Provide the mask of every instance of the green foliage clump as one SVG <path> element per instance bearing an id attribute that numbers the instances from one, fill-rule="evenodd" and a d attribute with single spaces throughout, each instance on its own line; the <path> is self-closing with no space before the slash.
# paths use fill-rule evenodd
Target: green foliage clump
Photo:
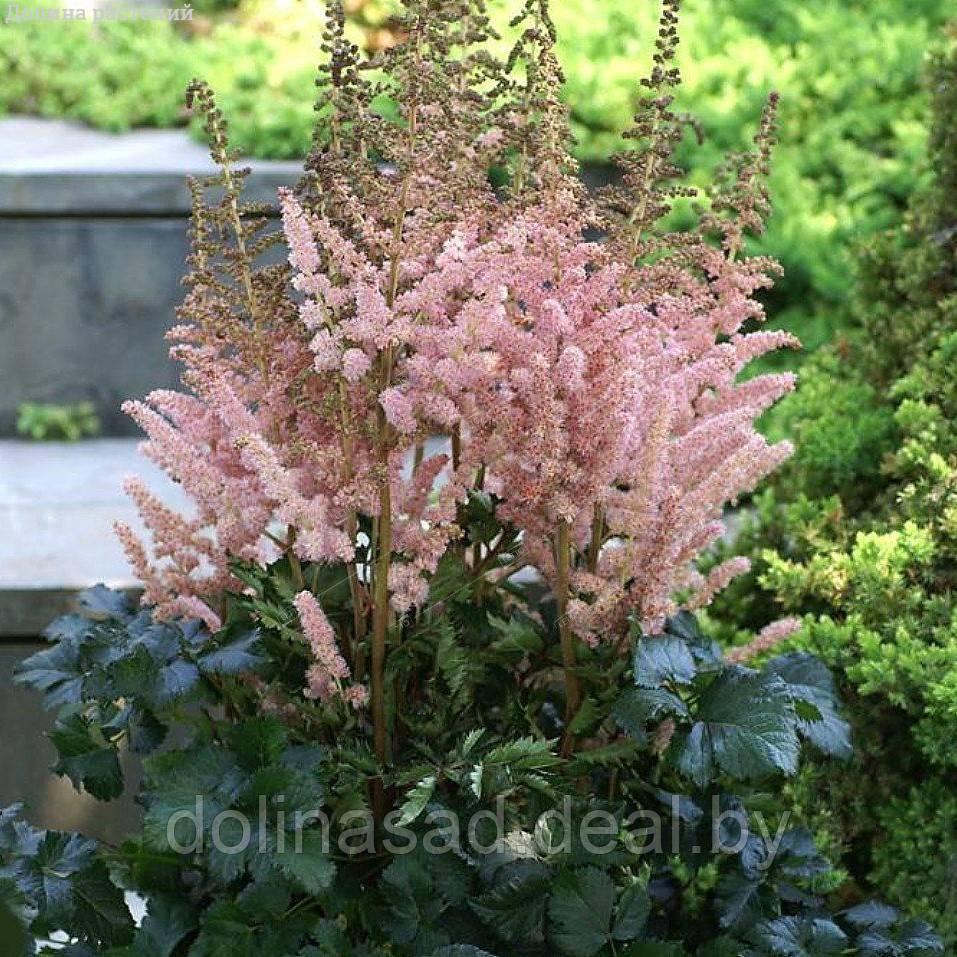
<path id="1" fill-rule="evenodd" d="M 957 831 L 957 798 L 952 787 L 937 778 L 921 786 L 916 786 L 900 797 L 891 798 L 878 812 L 881 840 L 875 845 L 873 867 L 874 880 L 897 900 L 904 901 L 912 912 L 937 917 L 941 914 L 946 932 L 953 935 L 957 905 L 957 854 L 953 853 L 954 836 Z"/>
<path id="2" fill-rule="evenodd" d="M 184 123 L 181 92 L 191 73 L 190 49 L 168 21 L 129 22 L 107 21 L 96 23 L 34 20 L 14 21 L 0 28 L 0 69 L 5 80 L 0 86 L 0 113 L 20 113 L 79 120 L 104 130 L 121 131 L 140 126 L 172 127 Z"/>
<path id="3" fill-rule="evenodd" d="M 83 597 L 81 612 L 57 620 L 47 632 L 51 645 L 21 665 L 18 681 L 40 691 L 58 716 L 51 739 L 59 754 L 54 770 L 101 800 L 115 798 L 125 787 L 119 755 L 127 747 L 145 758 L 143 830 L 114 849 L 99 848 L 79 836 L 34 831 L 13 807 L 0 817 L 0 898 L 22 915 L 34 937 L 62 931 L 74 940 L 72 954 L 114 957 L 287 957 L 385 957 L 574 957 L 724 955 L 934 954 L 941 946 L 926 924 L 870 901 L 828 912 L 824 899 L 835 878 L 807 832 L 763 815 L 767 791 L 796 770 L 803 740 L 824 753 L 845 755 L 848 737 L 828 671 L 807 654 L 780 655 L 759 671 L 728 664 L 685 612 L 670 622 L 664 635 L 646 638 L 633 630 L 630 661 L 599 647 L 581 663 L 585 685 L 611 693 L 589 694 L 572 730 L 593 744 L 562 755 L 558 714 L 541 682 L 506 680 L 523 660 L 528 676 L 556 665 L 537 660 L 554 645 L 554 606 L 522 609 L 487 593 L 479 605 L 467 568 L 448 566 L 432 585 L 440 606 L 407 631 L 391 677 L 406 701 L 404 743 L 387 770 L 378 764 L 356 727 L 362 716 L 303 702 L 299 694 L 311 656 L 297 629 L 293 600 L 301 571 L 336 620 L 352 616 L 346 570 L 336 566 L 294 568 L 285 558 L 268 569 L 236 567 L 249 590 L 230 596 L 228 620 L 215 635 L 194 622 L 160 623 L 101 585 Z M 392 847 L 357 823 L 369 819 L 369 785 L 382 779 L 396 805 Z M 135 890 L 148 900 L 147 918 L 135 931 L 120 890 Z M 498 816 L 505 828 L 465 835 L 465 823 Z M 618 691 L 606 681 L 610 667 L 624 679 Z M 620 732 L 602 745 L 608 727 Z"/>
<path id="4" fill-rule="evenodd" d="M 814 499 L 836 494 L 852 506 L 869 500 L 884 480 L 881 473 L 883 459 L 893 446 L 897 433 L 894 417 L 877 389 L 860 374 L 840 351 L 822 350 L 803 366 L 799 390 L 785 398 L 773 416 L 767 433 L 774 442 L 789 437 L 796 446 L 795 454 L 782 469 L 779 482 L 786 487 L 790 496 L 805 495 Z"/>
<path id="5" fill-rule="evenodd" d="M 957 51 L 935 57 L 931 70 L 936 120 L 930 142 L 935 180 L 915 195 L 903 229 L 878 237 L 864 253 L 855 308 L 858 327 L 842 345 L 816 358 L 807 388 L 800 388 L 777 424 L 807 445 L 770 494 L 764 497 L 744 537 L 757 561 L 750 594 L 746 584 L 713 613 L 731 639 L 742 626 L 756 627 L 783 609 L 804 614 L 804 628 L 793 645 L 812 651 L 834 668 L 851 705 L 858 754 L 846 769 L 806 778 L 793 803 L 843 851 L 843 863 L 857 882 L 937 920 L 952 950 L 957 946 L 957 922 L 953 893 L 957 846 L 953 796 L 957 782 L 957 336 Z M 827 374 L 840 377 L 831 385 L 840 405 L 825 419 Z"/>
<path id="6" fill-rule="evenodd" d="M 65 405 L 31 402 L 23 403 L 18 407 L 16 427 L 19 434 L 38 441 L 66 440 L 73 441 L 88 437 L 94 437 L 100 433 L 101 424 L 93 403 L 88 401 L 83 401 Z"/>
<path id="7" fill-rule="evenodd" d="M 207 33 L 191 36 L 183 31 L 185 24 L 165 21 L 102 21 L 93 26 L 84 22 L 40 21 L 15 22 L 3 28 L 0 63 L 5 80 L 0 89 L 0 112 L 21 113 L 78 120 L 117 133 L 137 127 L 176 127 L 188 122 L 182 94 L 194 74 L 201 72 L 224 90 L 228 104 L 240 118 L 236 144 L 249 154 L 278 158 L 304 155 L 310 139 L 314 72 L 312 46 L 281 56 L 281 43 L 274 37 L 224 21 Z"/>

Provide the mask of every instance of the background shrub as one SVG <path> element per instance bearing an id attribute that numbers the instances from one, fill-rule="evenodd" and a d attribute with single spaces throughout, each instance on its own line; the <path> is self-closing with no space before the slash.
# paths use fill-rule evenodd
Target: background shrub
<path id="1" fill-rule="evenodd" d="M 930 152 L 936 179 L 916 194 L 903 228 L 877 237 L 863 252 L 852 329 L 841 343 L 818 354 L 803 385 L 789 398 L 775 427 L 795 434 L 802 447 L 771 493 L 760 500 L 744 534 L 757 563 L 751 582 L 741 582 L 715 613 L 731 640 L 743 620 L 755 627 L 784 609 L 805 614 L 805 627 L 794 644 L 816 652 L 837 670 L 851 699 L 858 749 L 856 758 L 841 772 L 807 776 L 794 791 L 793 803 L 844 851 L 844 863 L 860 885 L 877 887 L 892 900 L 937 918 L 953 949 L 957 943 L 955 794 L 957 785 L 957 335 L 957 53 L 936 56 L 930 72 L 936 101 Z"/>
<path id="2" fill-rule="evenodd" d="M 679 63 L 686 79 L 679 106 L 696 114 L 707 136 L 703 149 L 693 149 L 690 131 L 680 157 L 698 183 L 706 183 L 725 151 L 748 145 L 751 121 L 771 88 L 782 90 L 781 137 L 771 181 L 777 214 L 757 247 L 781 260 L 787 273 L 773 293 L 772 313 L 813 350 L 844 324 L 850 262 L 846 249 L 856 240 L 892 225 L 917 182 L 926 143 L 926 99 L 921 79 L 925 53 L 954 9 L 948 0 L 805 1 L 798 5 L 780 0 L 685 0 Z M 8 24 L 0 27 L 0 64 L 5 78 L 0 94 L 0 111 L 70 117 L 110 130 L 184 123 L 181 92 L 192 75 L 200 75 L 218 89 L 237 147 L 261 158 L 302 158 L 308 147 L 312 124 L 313 80 L 322 12 L 321 4 L 301 1 L 279 11 L 270 0 L 247 0 L 238 7 L 212 0 L 200 7 L 193 23 Z M 597 17 L 595 0 L 565 0 L 555 12 L 579 159 L 603 164 L 620 145 L 638 95 L 637 67 L 653 43 L 659 4 L 603 0 Z M 397 38 L 389 0 L 349 3 L 353 39 L 370 49 L 390 44 Z M 505 28 L 513 4 L 491 0 L 498 26 Z"/>

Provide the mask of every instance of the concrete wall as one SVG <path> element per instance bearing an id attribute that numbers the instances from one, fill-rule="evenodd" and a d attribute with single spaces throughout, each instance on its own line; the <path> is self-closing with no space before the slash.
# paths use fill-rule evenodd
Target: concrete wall
<path id="1" fill-rule="evenodd" d="M 136 434 L 136 429 L 119 410 L 122 400 L 177 383 L 177 369 L 168 359 L 164 333 L 175 320 L 187 247 L 186 231 L 189 206 L 186 176 L 208 174 L 212 167 L 203 149 L 180 131 L 139 131 L 118 136 L 91 131 L 68 123 L 20 118 L 0 121 L 0 383 L 0 436 L 12 434 L 17 406 L 24 401 L 73 402 L 89 398 L 97 405 L 107 435 Z M 277 187 L 297 180 L 298 167 L 285 163 L 256 163 L 249 184 L 249 199 L 274 203 Z"/>
<path id="2" fill-rule="evenodd" d="M 182 221 L 174 219 L 55 218 L 9 219 L 0 226 L 0 331 L 3 344 L 0 372 L 4 387 L 0 400 L 0 430 L 11 435 L 18 402 L 25 400 L 62 403 L 88 399 L 95 402 L 108 435 L 132 431 L 119 408 L 124 399 L 156 387 L 174 387 L 177 370 L 166 359 L 163 337 L 178 291 L 179 274 L 184 253 Z"/>

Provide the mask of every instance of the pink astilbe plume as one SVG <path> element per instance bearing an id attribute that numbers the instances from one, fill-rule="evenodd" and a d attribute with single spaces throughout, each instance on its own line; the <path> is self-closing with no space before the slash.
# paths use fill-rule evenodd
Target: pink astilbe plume
<path id="1" fill-rule="evenodd" d="M 547 0 L 526 0 L 514 25 L 520 36 L 507 64 L 489 54 L 490 30 L 481 0 L 404 0 L 406 42 L 382 54 L 374 75 L 345 37 L 341 5 L 331 4 L 316 139 L 299 186 L 279 192 L 282 232 L 269 234 L 259 211 L 240 202 L 245 172 L 234 167 L 221 116 L 204 84 L 191 86 L 220 173 L 206 184 L 193 184 L 194 210 L 187 294 L 171 337 L 186 391 L 158 391 L 127 409 L 148 435 L 143 451 L 185 488 L 196 508 L 189 520 L 169 512 L 137 482 L 128 486 L 152 535 L 148 546 L 123 525 L 117 531 L 158 617 L 197 616 L 215 630 L 224 615 L 224 595 L 244 590 L 237 564 L 265 568 L 282 556 L 311 654 L 306 690 L 321 703 L 340 695 L 358 708 L 368 696 L 377 760 L 389 760 L 386 658 L 435 606 L 429 591 L 443 560 L 477 595 L 530 564 L 555 595 L 569 721 L 580 700 L 576 676 L 579 642 L 623 650 L 631 621 L 652 635 L 681 607 L 700 608 L 748 566 L 734 558 L 703 576 L 695 565 L 723 533 L 722 510 L 755 487 L 791 450 L 786 443 L 770 445 L 754 426 L 759 416 L 794 385 L 791 375 L 745 376 L 749 362 L 796 341 L 786 332 L 762 330 L 760 294 L 777 271 L 774 262 L 745 255 L 744 232 L 759 230 L 768 209 L 763 183 L 773 136 L 774 99 L 766 111 L 752 152 L 729 160 L 696 229 L 676 237 L 660 227 L 673 202 L 689 196 L 670 157 L 681 127 L 672 109 L 675 1 L 667 0 L 658 47 L 617 185 L 597 200 L 589 198 L 576 175 Z M 341 628 L 342 646 L 307 585 L 325 564 L 339 567 L 348 583 L 350 626 Z M 478 500 L 496 534 L 477 538 L 468 512 Z M 260 254 L 277 243 L 287 251 L 282 264 L 261 266 Z M 504 171 L 507 185 L 492 187 L 491 168 Z M 381 811 L 382 781 L 372 796 Z"/>
<path id="2" fill-rule="evenodd" d="M 794 341 L 787 333 L 742 333 L 739 326 L 760 315 L 755 303 L 746 296 L 731 309 L 722 290 L 730 270 L 739 269 L 750 278 L 750 265 L 729 263 L 714 282 L 684 272 L 680 288 L 666 295 L 628 283 L 629 267 L 607 259 L 605 246 L 581 241 L 574 232 L 548 220 L 544 212 L 518 220 L 471 254 L 473 308 L 463 309 L 446 332 L 423 331 L 411 381 L 447 395 L 459 409 L 464 428 L 463 464 L 485 470 L 485 483 L 500 499 L 499 515 L 523 531 L 524 555 L 554 582 L 552 537 L 558 524 L 567 523 L 580 561 L 572 583 L 580 593 L 569 611 L 578 633 L 587 638 L 619 632 L 624 617 L 633 611 L 646 628 L 655 630 L 673 611 L 676 591 L 691 588 L 690 605 L 700 605 L 747 567 L 743 561 L 729 563 L 705 582 L 694 572 L 694 562 L 723 532 L 721 517 L 725 503 L 750 490 L 791 451 L 786 443 L 771 447 L 753 426 L 757 416 L 793 385 L 791 376 L 765 376 L 740 385 L 737 378 L 752 357 Z"/>
<path id="3" fill-rule="evenodd" d="M 523 556 L 557 587 L 560 573 L 568 576 L 567 620 L 587 642 L 618 635 L 631 614 L 652 634 L 677 610 L 675 595 L 685 592 L 687 607 L 701 607 L 748 566 L 734 559 L 702 580 L 694 563 L 723 533 L 723 507 L 751 489 L 791 452 L 789 443 L 769 444 L 753 425 L 762 412 L 793 387 L 793 375 L 765 375 L 742 382 L 741 374 L 753 359 L 797 341 L 785 331 L 746 331 L 765 314 L 754 294 L 769 283 L 775 263 L 741 256 L 738 206 L 717 194 L 699 232 L 668 245 L 658 240 L 653 264 L 632 258 L 627 236 L 634 224 L 619 225 L 606 213 L 604 223 L 610 242 L 583 241 L 583 214 L 567 204 L 572 187 L 543 195 L 487 240 L 458 253 L 468 264 L 470 302 L 446 325 L 419 330 L 408 386 L 447 395 L 459 409 L 463 431 L 463 460 L 500 499 L 499 515 L 523 532 Z M 567 525 L 570 549 L 565 573 L 556 564 L 557 535 Z M 765 156 L 773 126 L 773 101 L 758 136 L 758 156 Z M 751 204 L 739 216 L 756 226 Z"/>
<path id="4" fill-rule="evenodd" d="M 368 691 L 364 686 L 355 684 L 344 685 L 352 676 L 348 665 L 340 652 L 334 631 L 319 603 L 311 592 L 303 591 L 296 596 L 294 603 L 302 625 L 304 636 L 310 647 L 314 661 L 307 673 L 306 697 L 325 702 L 338 695 L 355 707 L 362 707 L 368 699 Z"/>
<path id="5" fill-rule="evenodd" d="M 801 620 L 793 616 L 777 620 L 764 627 L 753 640 L 743 645 L 732 648 L 726 655 L 726 661 L 737 664 L 745 664 L 758 657 L 772 650 L 798 632 L 802 626 Z"/>
<path id="6" fill-rule="evenodd" d="M 326 74 L 330 93 L 319 106 L 329 125 L 321 126 L 300 187 L 280 194 L 283 234 L 267 234 L 258 210 L 240 201 L 245 172 L 234 167 L 224 123 L 207 86 L 194 82 L 189 99 L 202 115 L 219 175 L 193 186 L 193 225 L 187 295 L 170 336 L 188 394 L 156 393 L 127 409 L 149 436 L 143 450 L 187 490 L 196 505 L 196 519 L 178 524 L 138 494 L 153 546 L 138 542 L 129 528 L 117 529 L 159 618 L 198 613 L 211 629 L 219 626 L 222 594 L 244 587 L 230 572 L 235 561 L 264 565 L 283 553 L 302 576 L 299 563 L 347 563 L 357 635 L 373 631 L 373 708 L 382 713 L 381 658 L 393 614 L 426 602 L 429 576 L 459 531 L 454 521 L 463 490 L 451 474 L 438 495 L 432 490 L 448 459 L 422 454 L 426 438 L 456 421 L 457 409 L 443 394 L 405 389 L 415 330 L 424 320 L 445 321 L 462 307 L 463 266 L 454 246 L 473 244 L 494 225 L 497 202 L 486 171 L 510 144 L 492 120 L 502 91 L 494 62 L 483 48 L 488 34 L 481 4 L 461 0 L 438 7 L 417 1 L 407 4 L 410 43 L 387 53 L 380 86 L 366 83 L 354 48 L 344 40 L 342 6 L 330 5 Z M 384 94 L 397 102 L 402 122 L 391 125 L 373 113 L 373 103 Z M 259 266 L 259 253 L 283 240 L 288 248 L 287 264 Z M 375 538 L 357 555 L 362 523 L 371 525 Z M 210 206 L 206 187 L 216 187 L 223 198 Z M 358 704 L 363 694 L 350 688 L 351 700 Z"/>

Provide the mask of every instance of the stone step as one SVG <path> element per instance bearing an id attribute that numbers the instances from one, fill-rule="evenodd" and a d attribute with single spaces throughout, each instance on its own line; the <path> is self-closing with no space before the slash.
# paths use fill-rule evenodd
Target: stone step
<path id="1" fill-rule="evenodd" d="M 122 799 L 104 805 L 74 790 L 68 780 L 48 773 L 56 752 L 43 736 L 53 723 L 51 714 L 43 711 L 39 694 L 12 685 L 12 673 L 17 663 L 37 649 L 37 638 L 51 619 L 71 609 L 77 592 L 101 581 L 114 587 L 132 588 L 136 585 L 111 528 L 118 517 L 141 529 L 135 510 L 121 490 L 123 478 L 132 472 L 142 475 L 170 506 L 185 507 L 185 496 L 158 469 L 137 453 L 138 439 L 106 439 L 67 444 L 0 440 L 0 766 L 8 770 L 0 781 L 0 806 L 24 801 L 28 819 L 39 826 L 73 830 L 116 843 L 135 828 L 139 812 L 132 799 L 139 778 L 135 760 L 123 759 L 131 775 L 130 789 Z"/>
<path id="2" fill-rule="evenodd" d="M 99 582 L 118 588 L 134 588 L 135 582 L 111 527 L 118 519 L 142 529 L 134 507 L 121 490 L 124 477 L 139 473 L 169 506 L 185 510 L 188 504 L 180 488 L 137 452 L 138 439 L 100 439 L 75 443 L 0 441 L 0 637 L 37 637 L 50 619 L 68 608 L 76 592 Z"/>

